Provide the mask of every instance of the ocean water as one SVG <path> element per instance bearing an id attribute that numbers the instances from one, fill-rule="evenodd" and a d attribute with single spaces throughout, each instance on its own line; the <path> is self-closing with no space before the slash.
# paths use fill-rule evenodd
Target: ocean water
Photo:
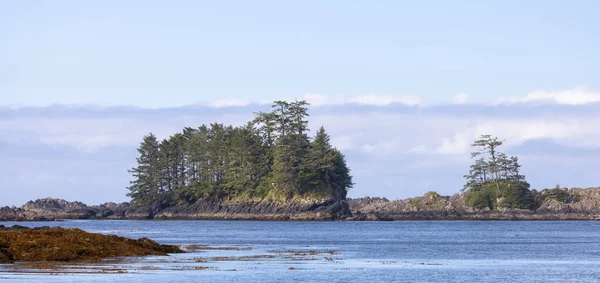
<path id="1" fill-rule="evenodd" d="M 191 247 L 189 253 L 160 257 L 142 257 L 108 260 L 104 263 L 91 265 L 67 265 L 52 269 L 31 268 L 27 265 L 0 265 L 0 282 L 261 282 L 495 282 L 600 282 L 600 222 L 570 221 L 544 222 L 476 221 L 409 221 L 387 222 L 269 222 L 247 221 L 145 221 L 75 220 L 60 222 L 0 222 L 6 226 L 16 224 L 33 227 L 46 225 L 50 226 L 75 227 L 91 232 L 111 234 L 135 238 L 148 237 L 160 243 L 182 245 L 208 245 L 199 248 Z"/>

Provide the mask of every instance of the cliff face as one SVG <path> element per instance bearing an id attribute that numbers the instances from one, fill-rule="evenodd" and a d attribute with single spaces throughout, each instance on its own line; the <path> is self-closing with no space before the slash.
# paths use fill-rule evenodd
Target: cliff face
<path id="1" fill-rule="evenodd" d="M 574 188 L 569 190 L 565 189 L 544 190 L 539 192 L 532 191 L 535 204 L 535 210 L 508 209 L 490 210 L 476 210 L 466 206 L 464 200 L 464 195 L 442 196 L 434 192 L 430 192 L 421 197 L 390 201 L 384 198 L 371 198 L 349 199 L 348 203 L 355 219 L 360 220 L 364 219 L 395 220 L 426 219 L 442 219 L 505 220 L 566 220 L 570 219 L 595 220 L 600 220 L 600 188 L 590 188 L 586 189 Z"/>

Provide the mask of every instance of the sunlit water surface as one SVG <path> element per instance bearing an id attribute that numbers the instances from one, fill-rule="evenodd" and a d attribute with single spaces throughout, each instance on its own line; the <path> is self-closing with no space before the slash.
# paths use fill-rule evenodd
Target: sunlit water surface
<path id="1" fill-rule="evenodd" d="M 581 222 L 577 221 L 545 222 L 412 221 L 404 222 L 265 222 L 243 221 L 140 221 L 79 220 L 59 222 L 0 222 L 7 227 L 16 224 L 33 227 L 42 225 L 80 228 L 87 231 L 135 238 L 148 237 L 160 243 L 182 245 L 209 245 L 212 250 L 204 248 L 166 257 L 146 257 L 110 260 L 102 264 L 86 265 L 67 265 L 55 270 L 30 268 L 18 265 L 0 265 L 0 282 L 18 281 L 29 282 L 279 282 L 527 282 L 600 282 L 600 222 Z"/>

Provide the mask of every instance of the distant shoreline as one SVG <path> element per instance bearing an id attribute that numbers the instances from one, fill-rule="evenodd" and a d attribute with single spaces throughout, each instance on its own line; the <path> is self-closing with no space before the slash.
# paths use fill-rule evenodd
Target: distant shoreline
<path id="1" fill-rule="evenodd" d="M 332 200 L 294 200 L 284 203 L 256 200 L 218 202 L 206 200 L 199 201 L 191 205 L 178 206 L 161 209 L 137 206 L 129 203 L 107 203 L 100 205 L 89 206 L 80 202 L 71 202 L 60 199 L 47 198 L 29 202 L 20 207 L 0 207 L 0 221 L 52 221 L 65 219 L 97 219 L 164 220 L 243 220 L 266 221 L 401 221 L 424 220 L 482 220 L 545 221 L 568 220 L 600 220 L 600 188 L 590 188 L 586 189 L 574 188 L 572 189 L 561 189 L 558 194 L 550 189 L 535 193 L 536 208 L 532 210 L 501 208 L 493 210 L 476 210 L 465 206 L 464 195 L 442 196 L 434 192 L 430 192 L 421 197 L 390 201 L 384 198 L 372 198 L 368 197 L 338 201 Z"/>

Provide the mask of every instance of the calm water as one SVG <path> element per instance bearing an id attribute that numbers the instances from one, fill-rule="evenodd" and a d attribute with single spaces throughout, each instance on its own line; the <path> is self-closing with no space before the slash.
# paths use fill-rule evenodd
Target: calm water
<path id="1" fill-rule="evenodd" d="M 11 266 L 0 267 L 0 282 L 14 281 L 33 282 L 294 282 L 572 282 L 600 282 L 600 222 L 487 222 L 465 221 L 359 222 L 258 222 L 236 221 L 64 221 L 66 222 L 16 223 L 31 227 L 44 225 L 81 228 L 90 232 L 109 233 L 133 238 L 148 237 L 161 243 L 182 245 L 201 244 L 235 250 L 203 250 L 166 257 L 148 257 L 129 259 L 124 263 L 107 263 L 92 270 L 118 270 L 125 273 L 104 274 L 51 273 L 32 270 L 16 270 Z M 6 226 L 16 224 L 11 222 L 0 222 Z M 213 257 L 228 257 L 219 260 Z"/>

